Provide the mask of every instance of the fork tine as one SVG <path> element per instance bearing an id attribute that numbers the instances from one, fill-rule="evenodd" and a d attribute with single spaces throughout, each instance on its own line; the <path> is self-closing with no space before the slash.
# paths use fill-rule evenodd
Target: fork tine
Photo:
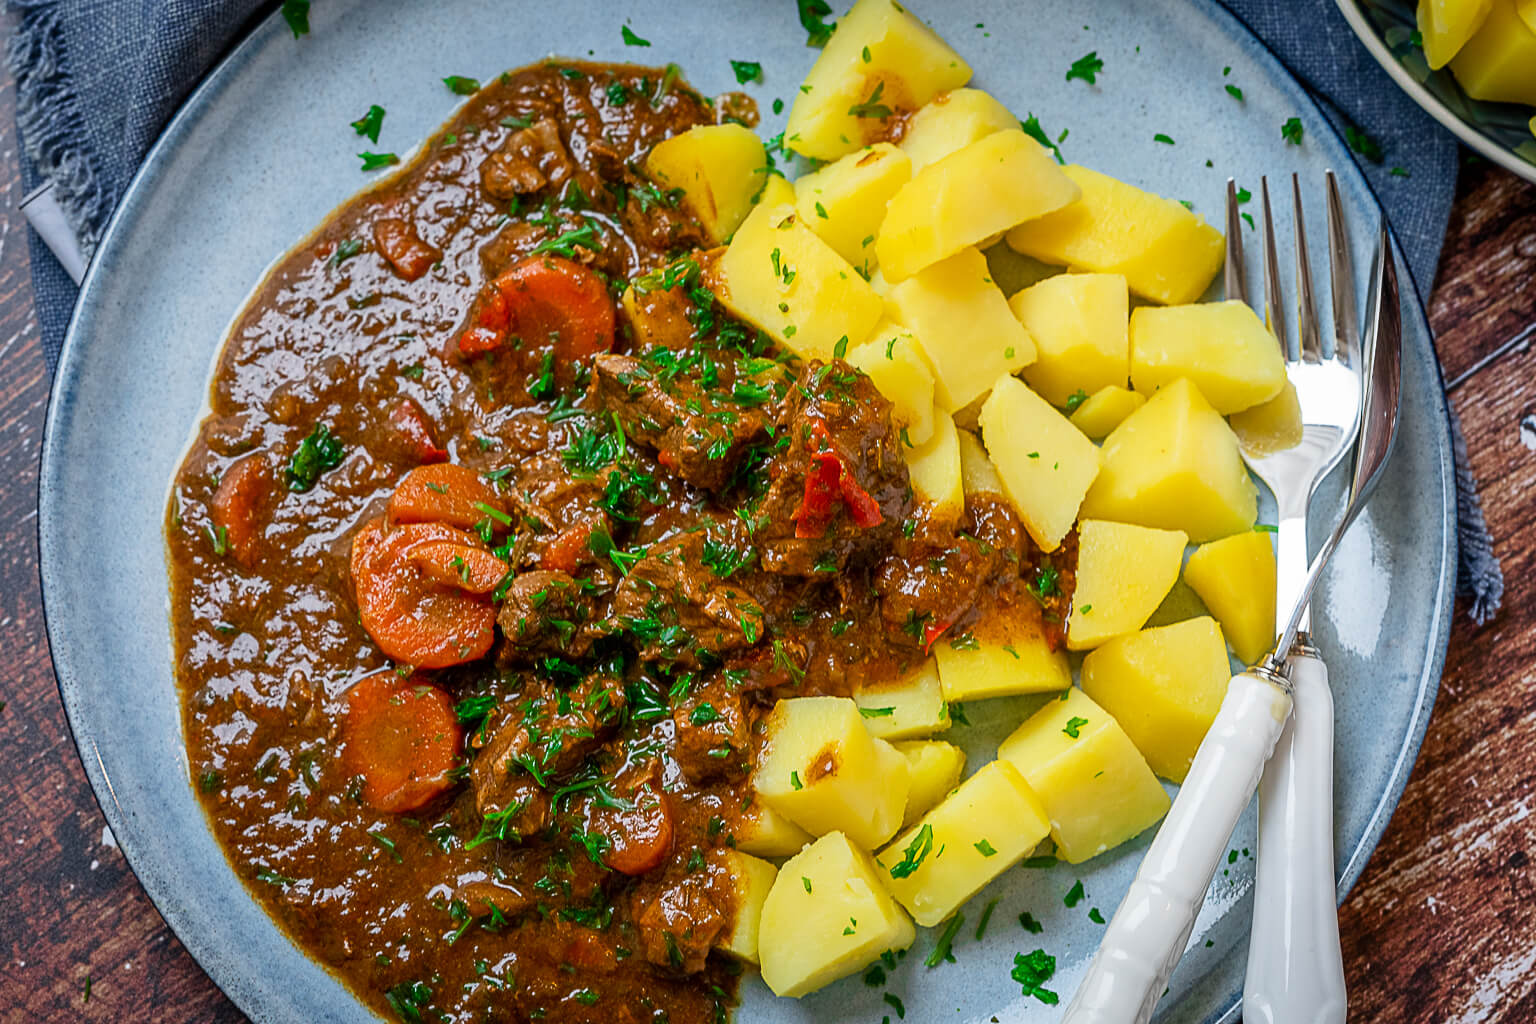
<path id="1" fill-rule="evenodd" d="M 1297 260 L 1298 322 L 1298 336 L 1301 358 L 1307 362 L 1320 362 L 1322 357 L 1318 316 L 1310 271 L 1310 261 L 1299 179 L 1299 175 L 1293 173 L 1292 178 Z"/>
<path id="2" fill-rule="evenodd" d="M 1264 263 L 1265 319 L 1281 348 L 1283 355 L 1289 360 L 1289 353 L 1280 286 L 1276 238 L 1269 191 L 1266 177 L 1261 178 L 1261 187 L 1264 227 Z"/>
<path id="3" fill-rule="evenodd" d="M 1360 351 L 1358 308 L 1355 298 L 1355 282 L 1348 235 L 1345 228 L 1342 202 L 1335 174 L 1331 169 L 1326 174 L 1326 185 L 1330 266 L 1330 284 L 1333 312 L 1335 358 L 1345 365 L 1350 365 Z"/>
<path id="4" fill-rule="evenodd" d="M 1225 299 L 1248 303 L 1240 214 L 1235 179 L 1229 178 L 1227 183 L 1226 204 L 1226 250 L 1224 280 Z"/>

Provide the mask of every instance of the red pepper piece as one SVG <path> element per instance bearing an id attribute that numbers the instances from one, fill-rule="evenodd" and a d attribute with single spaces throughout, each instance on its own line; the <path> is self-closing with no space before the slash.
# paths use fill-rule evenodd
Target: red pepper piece
<path id="1" fill-rule="evenodd" d="M 796 524 L 796 537 L 802 539 L 822 538 L 835 515 L 837 503 L 841 500 L 855 526 L 866 529 L 879 525 L 884 520 L 878 504 L 858 483 L 847 464 L 832 446 L 830 436 L 823 422 L 815 421 L 808 444 L 815 467 L 807 475 L 802 503 L 792 517 Z"/>

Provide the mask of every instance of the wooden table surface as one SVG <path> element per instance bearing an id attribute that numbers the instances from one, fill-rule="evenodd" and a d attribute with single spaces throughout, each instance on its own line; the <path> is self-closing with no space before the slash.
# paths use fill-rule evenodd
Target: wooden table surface
<path id="1" fill-rule="evenodd" d="M 1536 320 L 1536 188 L 1480 160 L 1462 167 L 1440 275 L 1432 294 L 1430 316 L 1507 582 L 1504 610 L 1480 628 L 1458 603 L 1445 673 L 1422 751 L 1397 813 L 1340 916 L 1353 1020 L 1386 1024 L 1536 1021 L 1536 815 L 1536 565 L 1536 506 L 1527 503 L 1536 479 Z M 108 833 L 69 736 L 50 665 L 39 595 L 36 534 L 36 485 L 41 432 L 49 386 L 33 309 L 15 151 L 13 82 L 0 70 L 0 650 L 6 665 L 0 680 L 0 1015 L 5 1021 L 238 1021 L 244 1019 L 191 960 L 152 907 Z"/>

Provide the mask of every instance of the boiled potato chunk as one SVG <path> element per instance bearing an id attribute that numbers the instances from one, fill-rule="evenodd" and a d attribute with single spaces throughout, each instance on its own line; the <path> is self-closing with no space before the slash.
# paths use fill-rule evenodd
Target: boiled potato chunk
<path id="1" fill-rule="evenodd" d="M 916 936 L 912 922 L 883 887 L 871 858 L 840 832 L 829 833 L 781 866 L 763 907 L 759 935 L 759 955 L 763 980 L 777 996 L 799 997 L 866 967 L 886 951 L 908 948 Z"/>
<path id="2" fill-rule="evenodd" d="M 930 515 L 938 522 L 955 523 L 964 510 L 964 494 L 962 485 L 961 460 L 957 431 L 953 419 L 947 412 L 935 412 L 933 419 L 934 428 L 928 441 L 920 445 L 902 448 L 915 497 L 930 504 Z"/>
<path id="3" fill-rule="evenodd" d="M 774 206 L 786 204 L 794 204 L 796 200 L 794 185 L 779 172 L 775 171 L 769 174 L 755 203 L 761 206 Z"/>
<path id="4" fill-rule="evenodd" d="M 1536 105 L 1536 4 L 1528 0 L 1494 0 L 1482 24 L 1450 62 L 1451 71 L 1468 95 L 1478 100 L 1531 104 Z"/>
<path id="5" fill-rule="evenodd" d="M 870 340 L 848 351 L 847 361 L 870 377 L 877 390 L 892 404 L 892 424 L 914 445 L 923 445 L 933 435 L 935 416 L 935 379 L 927 357 L 918 341 L 906 328 L 887 320 L 876 326 Z"/>
<path id="6" fill-rule="evenodd" d="M 734 901 L 735 915 L 731 929 L 718 943 L 719 948 L 745 961 L 756 964 L 759 960 L 759 938 L 763 907 L 777 875 L 777 870 L 771 863 L 735 850 L 721 850 L 721 867 L 728 876 Z"/>
<path id="7" fill-rule="evenodd" d="M 1054 551 L 1071 528 L 1083 499 L 1100 471 L 1100 450 L 1053 407 L 1016 378 L 1000 377 L 982 408 L 979 418 L 984 444 L 1003 482 L 1005 492 L 1035 543 L 1045 551 Z"/>
<path id="8" fill-rule="evenodd" d="M 981 494 L 1004 495 L 1002 481 L 990 459 L 979 437 L 970 430 L 958 430 L 958 439 L 961 461 L 962 486 L 966 495 Z"/>
<path id="9" fill-rule="evenodd" d="M 1491 7 L 1491 0 L 1419 0 L 1417 8 L 1417 22 L 1420 32 L 1424 56 L 1431 69 L 1440 69 L 1453 58 L 1483 23 Z"/>
<path id="10" fill-rule="evenodd" d="M 894 741 L 893 746 L 907 759 L 911 784 L 907 807 L 903 819 L 903 828 L 912 825 L 955 788 L 958 784 L 965 765 L 965 751 L 953 744 L 936 740 Z"/>
<path id="11" fill-rule="evenodd" d="M 1231 428 L 1187 380 L 1176 381 L 1160 390 L 1109 435 L 1102 448 L 1103 468 L 1082 502 L 1082 516 L 1184 531 L 1192 542 L 1204 542 L 1252 528 L 1256 517 L 1257 491 L 1244 467 Z"/>
<path id="12" fill-rule="evenodd" d="M 1282 390 L 1287 378 L 1279 343 L 1252 308 L 1242 302 L 1235 300 L 1191 305 L 1139 308 L 1130 316 L 1131 380 L 1136 391 L 1149 395 L 1180 377 L 1193 382 L 1213 408 L 1225 416 L 1270 400 Z"/>
<path id="13" fill-rule="evenodd" d="M 1078 864 L 1125 842 L 1160 820 L 1170 807 L 1170 800 L 1142 755 L 1115 719 L 1080 689 L 1068 690 L 1065 700 L 1049 702 L 1014 731 L 999 747 L 998 758 L 1014 765 L 1045 806 L 1051 822 L 1051 835 L 1060 858 Z"/>
<path id="14" fill-rule="evenodd" d="M 1185 779 L 1190 763 L 1219 709 L 1232 675 L 1220 626 L 1208 616 L 1146 630 L 1113 640 L 1090 653 L 1082 662 L 1081 684 L 1084 691 L 1115 718 L 1157 774 L 1178 783 Z"/>
<path id="15" fill-rule="evenodd" d="M 1075 650 L 1091 649 L 1111 638 L 1139 631 L 1166 596 L 1178 578 L 1188 537 L 1181 531 L 1156 529 L 1136 525 L 1084 519 L 1079 525 L 1079 552 L 1072 612 L 1068 621 L 1068 648 Z"/>
<path id="16" fill-rule="evenodd" d="M 762 857 L 780 857 L 794 855 L 815 839 L 812 835 L 775 810 L 759 796 L 754 794 L 749 805 L 742 811 L 741 818 L 733 834 L 736 848 L 744 852 Z"/>
<path id="17" fill-rule="evenodd" d="M 847 155 L 821 169 L 797 179 L 795 189 L 800 220 L 868 278 L 876 263 L 875 239 L 886 214 L 887 202 L 911 178 L 911 163 L 906 153 L 886 141 Z"/>
<path id="18" fill-rule="evenodd" d="M 1128 330 L 1128 291 L 1124 277 L 1117 274 L 1061 274 L 1042 281 L 1014 295 L 1008 304 L 1035 342 L 1038 358 L 1021 372 L 1024 379 L 1039 395 L 1060 408 L 1079 390 L 1091 394 L 1110 386 L 1125 386 L 1130 378 Z"/>
<path id="19" fill-rule="evenodd" d="M 910 156 L 913 173 L 974 142 L 998 131 L 1017 129 L 1020 123 L 1010 111 L 988 93 L 977 89 L 963 88 L 938 95 L 909 118 L 899 147 Z"/>
<path id="20" fill-rule="evenodd" d="M 1122 422 L 1146 402 L 1146 396 L 1117 385 L 1110 385 L 1095 392 L 1085 400 L 1069 416 L 1069 421 L 1091 439 L 1100 440 L 1106 437 Z"/>
<path id="21" fill-rule="evenodd" d="M 1276 634 L 1276 559 L 1268 532 L 1251 531 L 1237 534 L 1203 545 L 1191 555 L 1184 569 L 1184 579 L 1199 596 L 1219 623 L 1225 636 L 1240 660 L 1249 665 L 1256 664 L 1273 645 Z"/>
<path id="22" fill-rule="evenodd" d="M 1250 455 L 1266 455 L 1293 447 L 1301 442 L 1304 430 L 1299 399 L 1293 384 L 1288 379 L 1277 395 L 1268 401 L 1229 416 L 1229 424 L 1239 440 L 1242 450 Z"/>
<path id="23" fill-rule="evenodd" d="M 1012 763 L 996 760 L 984 766 L 876 856 L 876 865 L 885 872 L 881 880 L 920 925 L 933 926 L 944 920 L 986 884 L 1022 859 L 1050 832 L 1050 821 L 1043 805 Z"/>
<path id="24" fill-rule="evenodd" d="M 657 144 L 645 159 L 648 176 L 666 188 L 682 188 L 684 204 L 699 219 L 712 243 L 724 243 L 745 220 L 765 182 L 769 162 L 762 142 L 754 132 L 740 124 L 698 125 Z"/>
<path id="25" fill-rule="evenodd" d="M 886 299 L 897 319 L 915 334 L 935 373 L 935 402 L 940 409 L 955 413 L 986 393 L 1000 374 L 1012 374 L 1036 358 L 1033 340 L 1009 310 L 1006 299 L 988 274 L 985 257 L 976 249 L 967 249 L 900 283 L 892 285 Z"/>
<path id="26" fill-rule="evenodd" d="M 892 117 L 919 108 L 939 93 L 964 86 L 971 76 L 970 66 L 943 40 L 893 0 L 859 0 L 841 20 L 796 95 L 786 125 L 785 148 L 809 158 L 831 161 L 888 134 Z"/>
<path id="27" fill-rule="evenodd" d="M 842 339 L 863 340 L 882 317 L 884 302 L 852 267 L 801 222 L 793 206 L 757 206 L 747 217 L 718 261 L 711 285 L 723 304 L 735 314 L 757 326 L 804 359 L 830 360 Z"/>
<path id="28" fill-rule="evenodd" d="M 893 283 L 1026 221 L 1057 210 L 1077 200 L 1081 191 L 1061 170 L 1044 147 L 1016 128 L 993 133 L 964 147 L 917 172 L 891 199 L 875 245 L 884 276 Z"/>
<path id="29" fill-rule="evenodd" d="M 933 649 L 945 701 L 952 702 L 1032 693 L 1057 692 L 1071 685 L 1071 672 L 1065 652 L 1051 649 L 1039 614 L 1027 609 L 1009 617 L 1006 622 L 990 626 L 978 635 L 935 642 Z"/>
<path id="30" fill-rule="evenodd" d="M 753 782 L 760 798 L 799 826 L 816 835 L 842 830 L 863 847 L 872 848 L 889 839 L 900 823 L 909 786 L 905 759 L 885 742 L 874 738 L 865 726 L 857 704 L 852 699 L 837 697 L 805 697 L 780 700 L 769 714 Z"/>
<path id="31" fill-rule="evenodd" d="M 1192 303 L 1204 293 L 1224 261 L 1223 235 L 1181 204 L 1080 166 L 1068 165 L 1061 170 L 1082 189 L 1082 198 L 1076 203 L 1010 230 L 1006 242 L 1017 251 L 1048 263 L 1066 265 L 1081 271 L 1123 274 L 1132 293 L 1163 304 Z"/>
<path id="32" fill-rule="evenodd" d="M 901 678 L 864 687 L 854 697 L 869 732 L 875 737 L 891 740 L 928 736 L 949 728 L 951 724 L 934 661 L 930 658 L 915 670 Z"/>

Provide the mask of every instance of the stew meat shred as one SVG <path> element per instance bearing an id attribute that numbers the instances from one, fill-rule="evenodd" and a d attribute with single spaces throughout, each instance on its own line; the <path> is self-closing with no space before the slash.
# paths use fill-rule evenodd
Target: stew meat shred
<path id="1" fill-rule="evenodd" d="M 212 385 L 211 410 L 179 472 L 168 520 L 175 636 L 193 778 L 231 863 L 296 940 L 379 1009 L 407 1019 L 704 1023 L 724 1018 L 738 969 L 714 948 L 735 914 L 721 858 L 752 795 L 748 780 L 763 714 L 781 696 L 850 693 L 915 665 L 935 643 L 963 642 L 976 623 L 1005 614 L 1063 617 L 1072 586 L 1072 550 L 1042 556 L 1003 501 L 974 497 L 958 525 L 937 523 L 913 497 L 889 408 L 866 377 L 841 362 L 800 364 L 724 312 L 708 288 L 709 257 L 698 222 L 638 170 L 655 142 L 714 117 L 715 107 L 664 71 L 636 67 L 541 64 L 484 88 L 402 174 L 347 204 L 274 270 L 231 333 Z M 630 283 L 637 299 L 626 313 L 616 299 Z"/>

